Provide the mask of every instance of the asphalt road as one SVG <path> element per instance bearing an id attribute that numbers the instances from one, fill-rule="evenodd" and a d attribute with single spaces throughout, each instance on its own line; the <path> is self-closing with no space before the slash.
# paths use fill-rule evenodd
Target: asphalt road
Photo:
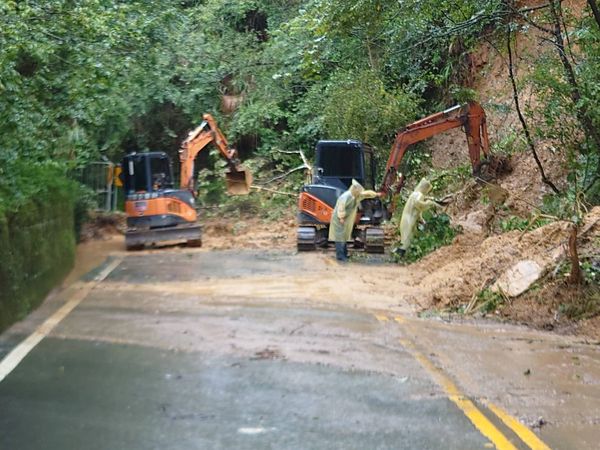
<path id="1" fill-rule="evenodd" d="M 587 383 L 569 393 L 587 419 L 558 421 L 571 405 L 556 394 L 554 400 L 546 397 L 553 387 L 546 381 L 527 386 L 532 377 L 522 375 L 522 361 L 537 376 L 538 366 L 532 355 L 566 344 L 518 330 L 493 328 L 470 324 L 455 325 L 415 318 L 400 307 L 395 311 L 369 308 L 369 304 L 349 304 L 337 298 L 338 271 L 347 275 L 352 268 L 336 266 L 328 255 L 299 255 L 283 251 L 165 251 L 115 256 L 85 278 L 51 298 L 39 310 L 0 337 L 0 449 L 384 449 L 593 448 L 598 441 L 599 394 L 597 347 L 569 341 L 570 359 L 575 352 L 586 367 L 581 369 Z M 527 421 L 538 416 L 553 417 L 552 424 L 533 431 Z M 496 345 L 493 352 L 485 349 L 484 339 Z M 470 352 L 463 348 L 472 341 L 477 343 Z M 529 415 L 516 417 L 515 410 Z M 502 342 L 511 348 L 503 352 Z"/>

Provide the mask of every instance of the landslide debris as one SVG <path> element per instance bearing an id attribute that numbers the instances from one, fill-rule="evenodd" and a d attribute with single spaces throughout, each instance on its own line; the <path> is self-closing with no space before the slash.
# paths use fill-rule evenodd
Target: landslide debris
<path id="1" fill-rule="evenodd" d="M 517 230 L 488 237 L 478 234 L 469 233 L 458 236 L 452 245 L 443 248 L 427 256 L 413 266 L 415 272 L 424 274 L 421 279 L 415 281 L 415 285 L 423 295 L 421 302 L 422 308 L 449 309 L 458 310 L 470 302 L 474 296 L 487 289 L 501 293 L 501 307 L 497 309 L 498 314 L 506 318 L 548 328 L 554 328 L 547 323 L 557 323 L 584 318 L 591 319 L 600 313 L 600 300 L 587 304 L 589 296 L 597 298 L 598 280 L 579 287 L 570 287 L 566 285 L 568 241 L 571 226 L 569 222 L 562 221 L 551 223 L 531 231 L 524 232 Z M 600 264 L 600 207 L 595 207 L 587 214 L 579 232 L 578 246 L 580 255 L 591 264 Z M 523 277 L 517 277 L 515 267 L 538 267 L 538 274 L 529 278 L 527 286 L 516 289 L 517 284 L 523 282 Z M 579 318 L 574 310 L 570 318 L 567 313 L 569 309 L 577 310 L 577 301 L 583 301 Z M 537 282 L 542 289 L 531 290 Z M 522 299 L 519 294 L 528 289 Z M 509 292 L 514 286 L 516 292 Z"/>

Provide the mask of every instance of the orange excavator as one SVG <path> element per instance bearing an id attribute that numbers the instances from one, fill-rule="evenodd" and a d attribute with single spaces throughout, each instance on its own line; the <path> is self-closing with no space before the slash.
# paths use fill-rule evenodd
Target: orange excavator
<path id="1" fill-rule="evenodd" d="M 180 167 L 180 184 L 179 189 L 174 188 L 173 174 L 170 160 L 165 152 L 130 153 L 123 158 L 121 177 L 125 194 L 125 209 L 127 217 L 127 230 L 125 236 L 126 249 L 138 249 L 147 244 L 169 241 L 184 241 L 191 246 L 200 246 L 202 242 L 202 228 L 197 219 L 194 162 L 197 155 L 211 143 L 216 147 L 227 162 L 228 167 L 225 173 L 227 192 L 232 195 L 245 195 L 249 193 L 252 180 L 252 174 L 239 163 L 237 151 L 230 147 L 225 137 L 210 114 L 204 114 L 202 124 L 194 129 L 183 142 L 179 151 Z"/>
<path id="2" fill-rule="evenodd" d="M 316 158 L 312 183 L 302 187 L 299 200 L 297 247 L 300 251 L 314 250 L 318 246 L 326 246 L 330 220 L 338 197 L 350 186 L 353 178 L 367 188 L 374 189 L 375 168 L 372 149 L 360 141 L 348 140 L 346 141 L 318 141 L 316 148 Z M 506 162 L 501 158 L 490 154 L 485 112 L 479 103 L 469 102 L 426 117 L 415 122 L 398 132 L 388 159 L 383 179 L 378 191 L 390 196 L 399 193 L 405 181 L 405 177 L 399 170 L 404 156 L 411 145 L 451 129 L 462 127 L 466 135 L 473 175 L 478 178 L 492 179 Z M 380 198 L 363 200 L 353 232 L 354 247 L 364 247 L 368 253 L 384 253 L 384 235 L 381 223 L 390 218 L 393 211 L 392 207 L 386 207 Z"/>

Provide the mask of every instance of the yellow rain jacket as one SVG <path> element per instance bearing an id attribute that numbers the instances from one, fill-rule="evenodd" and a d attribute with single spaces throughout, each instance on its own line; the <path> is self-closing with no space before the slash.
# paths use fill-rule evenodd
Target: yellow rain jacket
<path id="1" fill-rule="evenodd" d="M 409 248 L 415 231 L 418 219 L 423 220 L 423 213 L 431 207 L 437 205 L 433 198 L 426 195 L 431 191 L 432 185 L 427 179 L 423 178 L 409 197 L 403 210 L 400 223 L 401 239 L 401 249 L 406 250 Z"/>
<path id="2" fill-rule="evenodd" d="M 354 179 L 350 188 L 339 197 L 336 203 L 332 217 L 329 230 L 328 240 L 338 242 L 346 242 L 351 240 L 353 227 L 355 223 L 358 206 L 363 199 L 378 197 L 378 193 L 371 190 L 366 190 Z"/>

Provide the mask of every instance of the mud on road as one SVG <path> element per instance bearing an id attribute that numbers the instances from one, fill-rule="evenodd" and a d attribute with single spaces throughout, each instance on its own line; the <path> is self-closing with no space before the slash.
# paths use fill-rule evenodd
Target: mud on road
<path id="1" fill-rule="evenodd" d="M 419 286 L 412 283 L 418 273 L 376 260 L 339 266 L 329 253 L 299 254 L 289 250 L 222 250 L 169 247 L 136 253 L 114 252 L 112 258 L 123 258 L 106 279 L 95 286 L 84 299 L 0 385 L 3 408 L 0 421 L 9 445 L 32 436 L 46 436 L 46 448 L 64 448 L 65 439 L 84 439 L 79 432 L 55 433 L 71 426 L 86 432 L 103 433 L 108 444 L 133 448 L 171 444 L 175 448 L 188 448 L 196 443 L 219 443 L 214 448 L 254 448 L 258 445 L 282 448 L 323 448 L 330 444 L 348 448 L 399 448 L 452 448 L 484 448 L 488 440 L 450 399 L 448 382 L 479 409 L 518 448 L 526 448 L 521 439 L 484 405 L 490 403 L 500 407 L 533 430 L 552 448 L 593 448 L 600 439 L 600 348 L 574 337 L 565 337 L 497 323 L 446 322 L 439 316 L 427 319 L 416 316 Z M 94 272 L 49 300 L 27 320 L 11 328 L 0 341 L 3 356 L 98 272 Z M 38 423 L 38 434 L 29 432 L 31 422 Z"/>

